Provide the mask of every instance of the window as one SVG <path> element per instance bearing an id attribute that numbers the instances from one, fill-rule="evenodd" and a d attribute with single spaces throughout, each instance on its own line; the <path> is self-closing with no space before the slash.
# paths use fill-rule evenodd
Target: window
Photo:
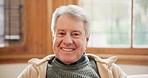
<path id="1" fill-rule="evenodd" d="M 0 47 L 0 63 L 18 63 L 22 62 L 27 63 L 28 60 L 34 57 L 42 58 L 46 55 L 51 53 L 51 46 L 52 46 L 50 42 L 49 42 L 51 38 L 50 35 L 49 31 L 50 29 L 48 25 L 48 15 L 51 16 L 50 14 L 47 14 L 48 10 L 46 9 L 49 7 L 50 11 L 52 10 L 50 5 L 47 7 L 47 0 L 3 0 L 3 2 L 8 1 L 8 3 L 11 2 L 10 4 L 13 5 L 12 8 L 8 8 L 7 6 L 7 10 L 11 9 L 12 15 L 14 14 L 14 16 L 19 16 L 18 12 L 19 13 L 22 12 L 23 14 L 22 20 L 23 22 L 23 37 L 23 44 L 16 46 L 10 46 Z M 20 19 L 16 17 L 17 18 L 12 18 L 13 16 L 10 18 L 14 20 L 11 21 L 11 24 L 15 24 L 18 23 L 19 25 L 21 24 L 13 21 L 20 21 Z M 23 9 L 20 9 L 24 11 L 18 11 L 18 9 L 22 7 L 19 7 L 17 1 L 23 1 L 22 5 L 23 5 Z M 17 30 L 11 35 L 16 35 Z M 16 37 L 15 40 L 14 39 L 10 41 L 15 41 L 16 41 Z M 13 6 L 16 4 L 18 6 Z M 13 39 L 10 37 L 8 37 L 9 40 L 9 38 Z M 8 11 L 8 15 L 9 17 L 9 13 Z M 3 5 L 0 6 L 3 7 Z M 2 16 L 4 17 L 3 14 Z M 8 20 L 10 20 L 9 18 Z M 12 28 L 14 28 L 13 26 Z"/>
<path id="2" fill-rule="evenodd" d="M 90 40 L 89 47 L 111 47 L 109 48 L 118 47 L 130 47 L 130 30 L 131 10 L 131 1 L 129 0 L 90 0 L 84 1 L 82 0 L 81 5 L 88 13 L 92 20 L 92 31 Z"/>
<path id="3" fill-rule="evenodd" d="M 102 47 L 117 48 L 117 47 L 126 48 L 135 47 L 146 48 L 144 47 L 148 48 L 148 23 L 146 22 L 148 14 L 147 12 L 148 8 L 148 1 L 146 0 L 134 0 L 134 4 L 132 4 L 132 0 L 90 0 L 84 1 L 82 0 L 81 5 L 88 13 L 92 20 L 92 35 L 90 40 L 89 47 Z M 134 15 L 131 15 L 132 12 L 134 12 Z M 134 16 L 133 20 L 132 21 L 132 16 Z M 132 42 L 131 38 L 132 40 L 133 38 L 133 44 Z M 132 7 L 133 5 L 133 9 L 131 9 Z M 133 21 L 135 22 L 130 22 Z"/>
<path id="4" fill-rule="evenodd" d="M 41 58 L 47 55 L 48 54 L 52 54 L 52 38 L 50 30 L 50 26 L 51 18 L 53 12 L 58 6 L 70 4 L 80 4 L 86 11 L 88 10 L 90 14 L 88 15 L 92 15 L 93 9 L 97 9 L 95 6 L 92 10 L 93 4 L 91 4 L 92 2 L 97 3 L 92 1 L 98 1 L 102 2 L 103 1 L 105 4 L 105 1 L 109 3 L 110 2 L 115 5 L 111 7 L 113 7 L 117 6 L 115 2 L 116 2 L 116 0 L 112 0 L 108 1 L 104 0 L 61 0 L 63 1 L 55 0 L 23 0 L 23 5 L 24 5 L 23 9 L 24 19 L 23 24 L 24 22 L 24 30 L 23 34 L 24 44 L 19 46 L 0 47 L 0 63 L 10 63 L 25 62 L 25 63 L 31 58 L 36 57 Z M 130 8 L 126 9 L 127 13 L 125 14 L 125 18 L 128 20 L 122 19 L 118 19 L 118 24 L 115 19 L 113 20 L 109 20 L 108 18 L 108 23 L 106 24 L 110 25 L 111 24 L 113 26 L 109 26 L 110 28 L 102 30 L 103 29 L 102 27 L 100 31 L 99 32 L 102 38 L 105 34 L 109 37 L 105 37 L 107 42 L 104 41 L 105 45 L 103 45 L 104 47 L 99 46 L 95 44 L 90 44 L 89 42 L 89 47 L 87 50 L 88 53 L 98 54 L 100 56 L 104 58 L 109 56 L 111 55 L 115 55 L 119 57 L 118 62 L 117 60 L 118 63 L 139 64 L 143 64 L 148 65 L 148 48 L 139 48 L 146 44 L 142 42 L 134 44 L 133 45 L 134 40 L 133 39 L 136 35 L 134 37 L 134 33 L 133 28 L 135 28 L 134 23 L 135 20 L 132 18 L 135 18 L 136 14 L 135 15 L 134 10 L 135 2 L 137 5 L 135 6 L 139 7 L 139 4 L 137 4 L 136 0 L 122 0 L 123 1 L 125 6 Z M 123 41 L 119 40 L 118 43 L 114 42 L 116 39 L 120 39 L 120 37 L 124 37 Z M 98 31 L 94 29 L 96 31 L 91 34 L 97 35 Z M 119 31 L 116 29 L 125 30 L 123 32 Z M 116 9 L 114 9 L 112 13 L 116 13 Z M 125 28 L 122 25 L 123 22 L 126 25 Z M 122 4 L 120 0 L 118 0 L 118 3 Z M 87 5 L 83 2 L 88 2 Z M 103 25 L 102 21 L 99 20 L 99 22 L 102 22 L 101 24 Z M 136 29 L 136 33 L 139 33 L 139 29 L 138 32 Z M 100 26 L 100 23 L 95 22 L 99 25 Z M 98 16 L 92 16 L 96 18 Z M 113 15 L 111 14 L 107 13 L 109 14 L 107 15 Z M 133 44 L 132 47 L 131 46 L 130 48 L 131 44 Z M 117 17 L 119 17 L 115 15 L 116 14 L 113 14 Z M 130 28 L 127 30 L 124 29 Z M 142 1 L 144 0 L 140 0 L 138 1 Z M 147 5 L 143 5 L 141 6 L 145 6 Z M 119 14 L 119 16 L 123 16 L 121 15 Z M 91 5 L 91 7 L 90 8 L 90 3 Z M 143 22 L 139 23 L 142 24 Z M 112 34 L 108 33 L 111 32 Z M 142 36 L 145 37 L 146 39 L 146 36 Z M 98 28 L 97 25 L 96 28 Z M 144 30 L 147 31 L 147 29 Z M 5 1 L 7 0 L 2 0 Z M 81 1 L 79 2 L 76 1 Z M 139 10 L 138 8 L 137 11 Z M 117 33 L 119 32 L 120 34 Z M 122 34 L 121 36 L 119 35 Z"/>
<path id="5" fill-rule="evenodd" d="M 23 11 L 23 0 L 0 0 L 0 25 L 1 27 L 0 31 L 1 29 L 0 34 L 0 47 L 11 46 L 17 45 L 21 43 L 22 41 L 23 43 L 23 14 L 24 16 Z"/>
<path id="6" fill-rule="evenodd" d="M 3 6 L 4 2 L 3 0 L 0 0 L 0 47 L 4 46 L 3 42 L 4 42 L 3 38 L 4 30 L 4 18 L 3 20 L 4 16 L 4 10 Z"/>
<path id="7" fill-rule="evenodd" d="M 148 0 L 134 0 L 134 6 L 133 4 L 134 8 L 133 6 L 134 14 L 133 16 L 134 20 L 133 27 L 134 25 L 133 29 L 133 33 L 134 31 L 133 36 L 133 46 L 136 48 L 148 48 L 148 21 L 147 23 L 148 19 Z"/>
<path id="8" fill-rule="evenodd" d="M 132 61 L 139 62 L 137 61 L 142 62 L 142 60 L 143 58 L 146 62 L 148 59 L 147 57 L 148 53 L 148 24 L 147 20 L 148 16 L 148 0 L 79 0 L 79 4 L 88 14 L 89 15 L 92 22 L 91 31 L 92 29 L 90 40 L 88 47 L 88 52 L 93 53 L 105 55 L 111 54 L 119 56 L 119 58 L 122 62 L 124 59 L 124 62 L 132 63 Z M 133 57 L 138 57 L 138 55 L 141 60 L 137 60 L 136 58 Z M 128 60 L 130 59 L 131 61 Z"/>

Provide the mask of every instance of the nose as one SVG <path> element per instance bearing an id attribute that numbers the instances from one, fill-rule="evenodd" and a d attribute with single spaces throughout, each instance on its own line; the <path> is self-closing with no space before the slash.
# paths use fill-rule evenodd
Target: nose
<path id="1" fill-rule="evenodd" d="M 64 45 L 68 46 L 72 44 L 73 42 L 72 38 L 70 34 L 66 34 L 63 40 L 64 44 Z"/>

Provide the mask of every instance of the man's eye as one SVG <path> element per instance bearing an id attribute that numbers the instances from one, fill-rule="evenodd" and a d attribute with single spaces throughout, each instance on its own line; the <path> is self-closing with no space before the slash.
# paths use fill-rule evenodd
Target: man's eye
<path id="1" fill-rule="evenodd" d="M 78 33 L 73 33 L 72 36 L 75 37 L 79 37 L 81 35 Z"/>
<path id="2" fill-rule="evenodd" d="M 65 34 L 66 33 L 60 32 L 56 35 L 60 36 L 64 36 Z"/>

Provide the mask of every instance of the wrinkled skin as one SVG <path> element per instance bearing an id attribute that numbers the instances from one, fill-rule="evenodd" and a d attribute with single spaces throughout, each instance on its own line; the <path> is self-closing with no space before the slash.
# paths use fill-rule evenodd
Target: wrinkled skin
<path id="1" fill-rule="evenodd" d="M 89 38 L 89 36 L 85 34 L 84 25 L 84 23 L 75 17 L 73 17 L 69 15 L 61 15 L 57 20 L 55 30 L 55 34 L 53 38 L 53 49 L 54 53 L 62 62 L 66 64 L 70 64 L 76 62 L 78 60 L 79 60 L 86 50 Z"/>

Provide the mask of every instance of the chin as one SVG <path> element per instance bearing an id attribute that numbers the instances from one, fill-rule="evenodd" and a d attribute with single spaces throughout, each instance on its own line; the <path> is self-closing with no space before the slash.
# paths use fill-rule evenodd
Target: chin
<path id="1" fill-rule="evenodd" d="M 77 60 L 73 60 L 73 59 L 68 58 L 66 59 L 65 57 L 63 60 L 61 60 L 62 62 L 66 64 L 70 64 L 76 62 Z M 68 60 L 67 59 L 68 59 Z"/>

